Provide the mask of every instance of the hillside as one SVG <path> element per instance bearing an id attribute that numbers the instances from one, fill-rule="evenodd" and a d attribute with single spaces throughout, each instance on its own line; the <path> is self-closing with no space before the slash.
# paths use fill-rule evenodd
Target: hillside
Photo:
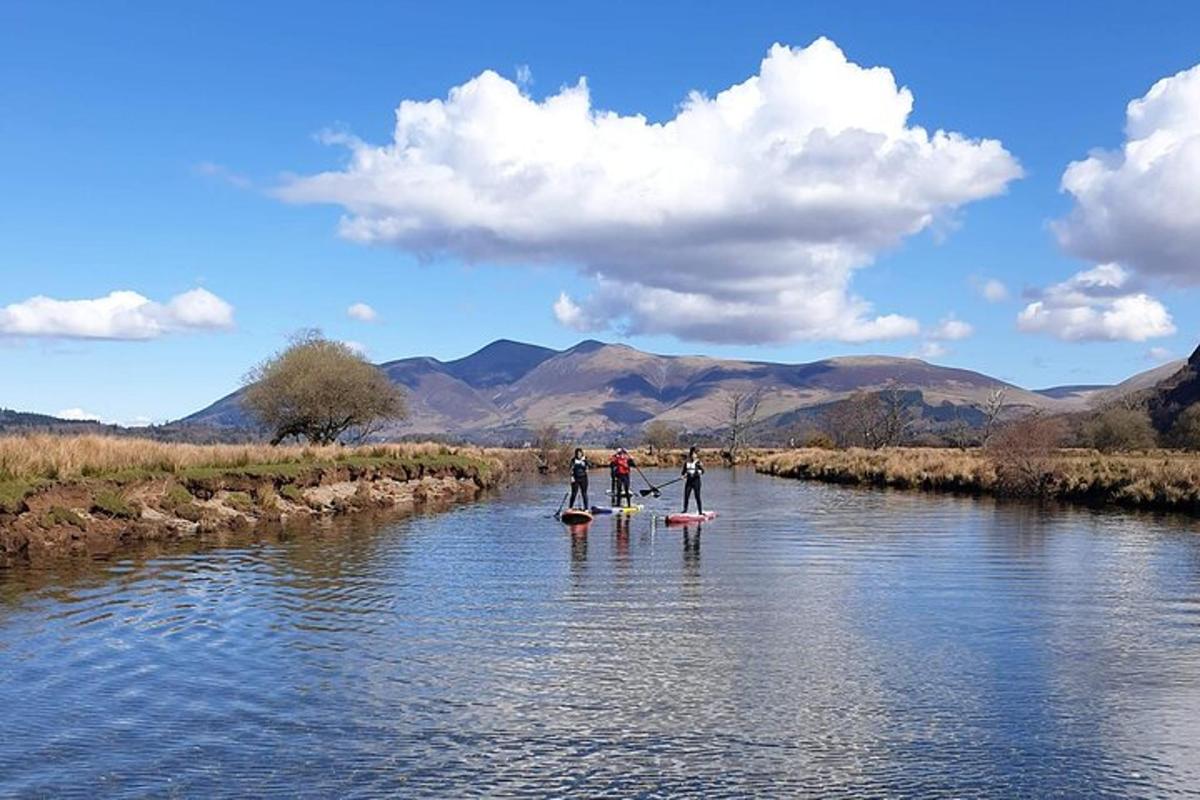
<path id="1" fill-rule="evenodd" d="M 466 357 L 450 361 L 418 356 L 384 363 L 378 366 L 408 393 L 410 417 L 386 431 L 389 436 L 444 436 L 493 443 L 527 440 L 536 428 L 551 422 L 575 439 L 598 443 L 635 433 L 650 420 L 661 420 L 698 434 L 723 428 L 730 395 L 740 392 L 761 392 L 760 427 L 768 434 L 811 423 L 827 406 L 860 390 L 877 390 L 890 385 L 904 389 L 931 429 L 955 419 L 973 420 L 990 393 L 1004 388 L 1011 413 L 1038 409 L 1053 412 L 1079 410 L 1099 398 L 1149 385 L 1163 368 L 1139 375 L 1118 387 L 1063 387 L 1032 392 L 971 370 L 942 367 L 918 359 L 877 356 L 840 357 L 800 364 L 650 354 L 625 345 L 588 340 L 562 351 L 501 339 Z M 243 429 L 248 423 L 236 392 L 179 422 L 185 425 Z"/>

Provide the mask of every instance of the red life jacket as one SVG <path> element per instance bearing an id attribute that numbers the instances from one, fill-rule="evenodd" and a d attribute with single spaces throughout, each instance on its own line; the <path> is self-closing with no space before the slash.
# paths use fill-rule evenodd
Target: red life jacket
<path id="1" fill-rule="evenodd" d="M 628 454 L 616 454 L 611 458 L 611 462 L 616 468 L 617 475 L 628 475 L 630 472 L 630 460 Z"/>

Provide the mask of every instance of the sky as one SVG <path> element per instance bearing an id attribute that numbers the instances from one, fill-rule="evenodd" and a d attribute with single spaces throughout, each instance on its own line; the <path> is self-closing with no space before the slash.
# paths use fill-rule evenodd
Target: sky
<path id="1" fill-rule="evenodd" d="M 653 351 L 803 362 L 837 355 L 883 353 L 975 369 L 1027 387 L 1113 382 L 1194 350 L 1200 334 L 1200 5 L 1183 3 L 788 3 L 83 3 L 0 3 L 0 407 L 135 424 L 179 418 L 236 388 L 245 373 L 299 330 L 317 327 L 380 362 L 415 355 L 456 359 L 500 337 L 564 348 L 588 337 Z"/>

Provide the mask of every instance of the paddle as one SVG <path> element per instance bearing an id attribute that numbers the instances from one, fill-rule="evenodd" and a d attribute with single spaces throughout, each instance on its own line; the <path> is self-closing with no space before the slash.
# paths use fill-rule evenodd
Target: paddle
<path id="1" fill-rule="evenodd" d="M 569 489 L 564 495 L 557 510 L 551 516 L 556 519 L 560 517 L 562 509 L 565 505 L 570 493 Z"/>
<path id="2" fill-rule="evenodd" d="M 639 490 L 639 494 L 643 497 L 653 494 L 656 498 L 661 496 L 660 489 L 673 484 L 685 479 L 681 476 L 656 487 L 650 484 L 650 488 Z"/>
<path id="3" fill-rule="evenodd" d="M 658 489 L 649 481 L 639 467 L 634 464 L 634 468 L 642 479 L 647 485 L 650 491 L 656 498 L 660 496 Z M 639 494 L 644 497 L 646 497 L 645 490 L 639 490 Z"/>

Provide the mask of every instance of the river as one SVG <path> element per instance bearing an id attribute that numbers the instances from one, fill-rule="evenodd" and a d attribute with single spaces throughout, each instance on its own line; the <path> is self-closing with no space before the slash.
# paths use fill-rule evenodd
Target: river
<path id="1" fill-rule="evenodd" d="M 722 515 L 698 532 L 663 527 L 647 511 L 627 522 L 599 516 L 586 535 L 571 535 L 548 515 L 562 496 L 559 484 L 529 483 L 453 511 L 389 522 L 352 519 L 329 531 L 128 553 L 84 566 L 13 567 L 0 572 L 0 796 L 104 797 L 669 796 L 1145 797 L 1200 796 L 1200 525 L 1184 519 L 839 487 L 713 469 L 705 479 L 705 500 Z"/>

